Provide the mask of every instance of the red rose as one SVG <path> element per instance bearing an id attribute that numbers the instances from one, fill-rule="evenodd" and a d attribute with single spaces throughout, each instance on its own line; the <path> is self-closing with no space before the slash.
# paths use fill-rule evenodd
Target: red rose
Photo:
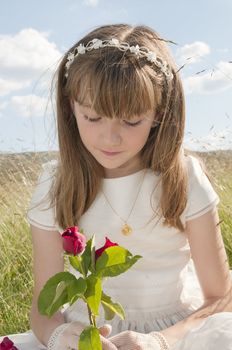
<path id="1" fill-rule="evenodd" d="M 0 344 L 0 350 L 18 350 L 14 345 L 14 344 L 8 337 L 4 337 L 1 343 Z"/>
<path id="2" fill-rule="evenodd" d="M 101 248 L 97 249 L 95 252 L 95 259 L 97 260 L 102 254 L 105 250 L 106 249 L 112 246 L 118 246 L 118 244 L 116 243 L 111 242 L 106 236 L 105 239 L 106 240 L 105 245 Z"/>
<path id="3" fill-rule="evenodd" d="M 78 227 L 76 226 L 72 227 L 70 227 L 65 230 L 62 234 L 63 240 L 63 248 L 66 252 L 70 254 L 75 255 L 81 254 L 84 250 L 86 245 L 86 237 L 78 231 Z"/>

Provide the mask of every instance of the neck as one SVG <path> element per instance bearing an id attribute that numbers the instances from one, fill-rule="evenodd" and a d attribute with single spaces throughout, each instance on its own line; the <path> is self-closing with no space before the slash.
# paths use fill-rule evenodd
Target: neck
<path id="1" fill-rule="evenodd" d="M 117 168 L 113 169 L 108 169 L 104 168 L 104 178 L 115 178 L 127 176 L 137 172 L 143 169 L 144 168 L 142 164 L 140 159 L 136 158 L 128 162 Z"/>

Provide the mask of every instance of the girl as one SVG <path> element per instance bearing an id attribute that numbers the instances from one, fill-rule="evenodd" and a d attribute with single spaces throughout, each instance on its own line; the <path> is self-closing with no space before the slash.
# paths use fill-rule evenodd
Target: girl
<path id="1" fill-rule="evenodd" d="M 221 236 L 217 208 L 219 200 L 199 162 L 195 157 L 186 154 L 182 146 L 185 121 L 184 95 L 179 74 L 163 39 L 150 27 L 115 24 L 100 27 L 91 32 L 74 45 L 65 55 L 58 69 L 57 92 L 57 118 L 59 145 L 59 159 L 45 164 L 32 198 L 28 214 L 33 240 L 35 286 L 30 318 L 32 329 L 38 339 L 50 349 L 62 350 L 75 349 L 81 330 L 89 322 L 85 304 L 77 303 L 49 319 L 39 314 L 37 308 L 38 294 L 48 278 L 64 269 L 61 238 L 60 233 L 67 227 L 77 225 L 83 229 L 88 238 L 96 233 L 96 246 L 103 246 L 106 236 L 136 254 L 144 257 L 126 273 L 105 283 L 105 291 L 124 306 L 127 317 L 124 322 L 115 317 L 107 327 L 101 314 L 99 320 L 103 350 L 157 349 L 194 350 L 232 349 L 232 326 L 231 283 L 226 255 Z"/>

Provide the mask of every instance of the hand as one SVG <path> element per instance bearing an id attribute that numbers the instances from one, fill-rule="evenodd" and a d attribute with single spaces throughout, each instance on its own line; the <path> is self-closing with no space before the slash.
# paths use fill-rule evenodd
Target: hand
<path id="1" fill-rule="evenodd" d="M 106 337 L 110 335 L 112 329 L 111 325 L 107 324 L 99 328 L 100 336 L 102 344 L 103 349 L 101 350 L 117 350 L 117 347 L 109 340 L 104 337 Z"/>
<path id="2" fill-rule="evenodd" d="M 86 326 L 79 322 L 75 321 L 70 323 L 64 324 L 58 327 L 52 334 L 49 340 L 47 350 L 78 350 L 78 343 L 80 335 L 83 330 Z M 117 350 L 117 348 L 107 339 L 104 337 L 109 335 L 111 331 L 111 325 L 104 325 L 99 329 L 100 333 L 100 337 L 102 344 L 103 350 Z"/>
<path id="3" fill-rule="evenodd" d="M 116 346 L 118 350 L 136 350 L 134 349 L 141 350 L 159 350 L 161 349 L 158 341 L 156 338 L 149 334 L 144 334 L 128 330 L 109 338 L 110 342 Z"/>

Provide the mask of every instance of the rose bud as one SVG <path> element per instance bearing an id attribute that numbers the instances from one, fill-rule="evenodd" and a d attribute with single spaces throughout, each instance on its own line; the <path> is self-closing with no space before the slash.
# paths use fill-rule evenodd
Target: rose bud
<path id="1" fill-rule="evenodd" d="M 118 244 L 116 243 L 111 242 L 106 236 L 105 239 L 106 241 L 104 246 L 100 248 L 95 251 L 95 259 L 97 260 L 102 254 L 105 250 L 106 249 L 112 246 L 118 246 Z"/>
<path id="2" fill-rule="evenodd" d="M 76 226 L 72 227 L 70 227 L 65 230 L 62 234 L 63 240 L 63 248 L 66 252 L 70 254 L 75 255 L 81 254 L 84 250 L 86 245 L 86 237 L 78 231 L 78 227 Z"/>
<path id="3" fill-rule="evenodd" d="M 1 343 L 0 344 L 0 350 L 10 350 L 14 349 L 15 350 L 19 350 L 14 346 L 12 345 L 14 344 L 8 337 L 4 337 Z"/>

